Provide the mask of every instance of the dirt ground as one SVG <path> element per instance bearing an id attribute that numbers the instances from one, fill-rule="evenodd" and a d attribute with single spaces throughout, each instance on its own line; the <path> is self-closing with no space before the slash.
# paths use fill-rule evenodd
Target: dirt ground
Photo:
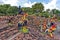
<path id="1" fill-rule="evenodd" d="M 59 36 L 60 38 L 60 23 L 58 21 L 57 23 L 58 27 L 55 33 L 54 34 L 54 38 L 51 38 L 45 34 L 40 32 L 39 25 L 44 22 L 42 21 L 46 18 L 42 17 L 44 18 L 41 17 L 31 16 L 27 17 L 29 18 L 27 28 L 29 29 L 29 33 L 25 34 L 26 33 L 19 32 L 18 36 L 17 34 L 16 37 L 12 36 L 13 38 L 10 40 L 60 40 Z M 20 17 L 21 20 L 21 16 L 16 16 L 12 17 L 14 16 L 8 17 L 4 16 L 6 17 L 0 17 L 0 29 L 4 28 L 4 27 L 8 26 L 8 21 L 11 17 L 13 19 L 11 19 L 14 24 L 17 24 L 15 25 L 16 27 L 18 22 Z M 40 22 L 41 19 L 42 22 Z M 8 40 L 10 39 L 5 39 Z M 59 29 L 58 30 L 58 28 L 59 28 Z"/>

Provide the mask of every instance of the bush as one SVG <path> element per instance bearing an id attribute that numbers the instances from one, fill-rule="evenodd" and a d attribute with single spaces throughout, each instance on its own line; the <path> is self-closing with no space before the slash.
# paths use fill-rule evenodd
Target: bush
<path id="1" fill-rule="evenodd" d="M 60 20 L 60 17 L 58 17 L 58 20 Z"/>

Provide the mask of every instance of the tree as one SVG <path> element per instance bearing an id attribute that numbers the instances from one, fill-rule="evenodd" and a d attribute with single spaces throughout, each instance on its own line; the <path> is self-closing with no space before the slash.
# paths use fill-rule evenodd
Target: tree
<path id="1" fill-rule="evenodd" d="M 0 5 L 0 15 L 12 15 L 13 13 L 13 15 L 18 13 L 18 9 L 19 10 L 17 6 L 10 6 L 10 4 L 2 4 L 4 5 Z"/>
<path id="2" fill-rule="evenodd" d="M 41 13 L 44 9 L 44 7 L 42 3 L 37 3 L 34 5 L 32 5 L 33 11 L 36 12 L 40 12 Z"/>
<path id="3" fill-rule="evenodd" d="M 18 12 L 18 8 L 16 6 L 12 6 L 8 8 L 7 11 L 8 16 L 10 14 L 13 15 L 13 14 L 17 14 Z M 8 14 L 8 13 L 9 13 L 9 14 Z"/>
<path id="4" fill-rule="evenodd" d="M 46 9 L 46 12 L 49 13 L 50 11 L 50 9 Z"/>
<path id="5" fill-rule="evenodd" d="M 51 10 L 52 14 L 56 14 L 56 15 L 60 14 L 60 10 L 54 9 Z"/>
<path id="6" fill-rule="evenodd" d="M 32 14 L 33 12 L 32 8 L 28 7 L 22 7 L 22 9 L 23 11 L 29 13 L 27 14 Z"/>
<path id="7" fill-rule="evenodd" d="M 6 13 L 7 9 L 11 6 L 8 4 L 3 4 L 5 5 L 0 5 L 0 14 L 6 15 Z"/>

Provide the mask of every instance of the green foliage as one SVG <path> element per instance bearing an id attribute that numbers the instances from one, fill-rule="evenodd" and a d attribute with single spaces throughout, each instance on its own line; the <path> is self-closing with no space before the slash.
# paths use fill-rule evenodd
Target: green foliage
<path id="1" fill-rule="evenodd" d="M 14 6 L 10 6 L 9 4 L 3 4 L 5 5 L 0 5 L 0 15 L 14 15 L 18 13 L 18 7 Z"/>
<path id="2" fill-rule="evenodd" d="M 33 14 L 37 16 L 42 16 L 47 17 L 51 16 L 51 18 L 53 14 L 59 15 L 57 17 L 59 17 L 60 15 L 60 10 L 55 9 L 49 10 L 51 9 L 46 9 L 48 10 L 44 11 L 44 5 L 41 3 L 37 3 L 34 5 L 32 5 L 32 8 L 28 7 L 24 7 L 20 8 L 25 12 L 26 12 L 30 15 L 34 15 Z M 18 7 L 14 6 L 10 6 L 10 4 L 3 4 L 5 5 L 0 5 L 0 15 L 14 15 L 18 14 L 18 9 L 19 11 Z M 60 18 L 58 18 L 58 19 L 59 19 Z"/>
<path id="3" fill-rule="evenodd" d="M 25 12 L 26 12 L 30 15 L 34 14 L 33 13 L 33 12 L 32 8 L 26 7 L 22 7 L 21 9 Z"/>
<path id="4" fill-rule="evenodd" d="M 39 11 L 41 13 L 44 9 L 44 7 L 42 3 L 36 3 L 36 4 L 32 6 L 33 11 L 38 13 Z"/>
<path id="5" fill-rule="evenodd" d="M 58 15 L 60 12 L 60 10 L 54 9 L 53 9 L 50 11 L 54 14 Z"/>
<path id="6" fill-rule="evenodd" d="M 58 17 L 58 20 L 60 20 L 60 17 Z"/>
<path id="7" fill-rule="evenodd" d="M 14 15 L 12 14 L 17 14 L 18 10 L 18 8 L 14 6 L 11 6 L 13 7 L 9 7 L 7 10 L 7 13 L 11 14 Z"/>

